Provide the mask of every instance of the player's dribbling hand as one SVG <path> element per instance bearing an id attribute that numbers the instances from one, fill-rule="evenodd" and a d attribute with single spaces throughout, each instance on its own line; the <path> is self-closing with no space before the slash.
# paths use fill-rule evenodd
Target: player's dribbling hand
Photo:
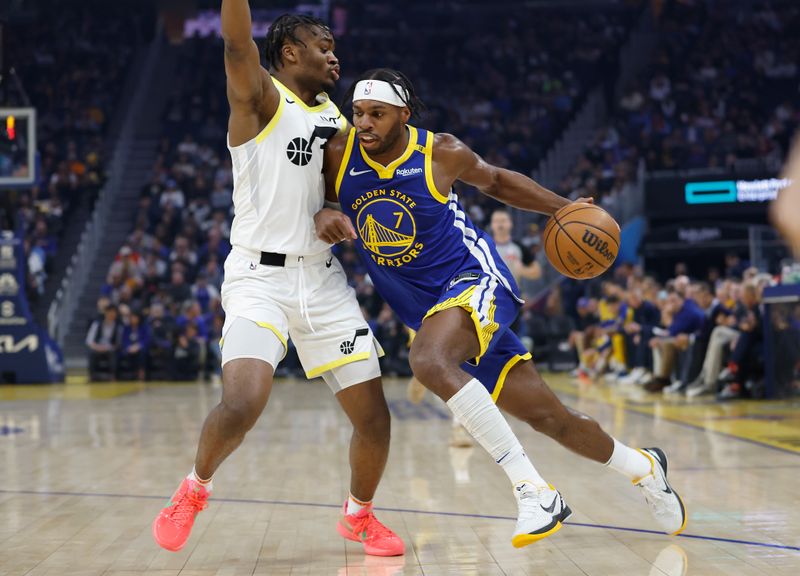
<path id="1" fill-rule="evenodd" d="M 329 208 L 323 208 L 314 217 L 316 233 L 321 240 L 330 244 L 335 244 L 348 239 L 356 239 L 357 236 L 351 222 L 347 216 L 340 211 Z"/>
<path id="2" fill-rule="evenodd" d="M 573 203 L 583 203 L 594 204 L 594 198 L 592 197 L 582 197 L 573 201 Z"/>

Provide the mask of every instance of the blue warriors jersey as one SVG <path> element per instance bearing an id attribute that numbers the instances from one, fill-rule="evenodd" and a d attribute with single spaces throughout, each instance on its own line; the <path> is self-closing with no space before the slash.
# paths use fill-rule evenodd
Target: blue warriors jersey
<path id="1" fill-rule="evenodd" d="M 371 279 L 377 290 L 407 326 L 417 331 L 425 316 L 437 305 L 442 309 L 442 296 L 452 294 L 472 303 L 463 307 L 476 310 L 492 300 L 494 289 L 505 292 L 504 297 L 522 303 L 513 277 L 496 250 L 493 240 L 470 221 L 454 192 L 443 194 L 435 187 L 432 171 L 433 133 L 408 125 L 409 143 L 403 154 L 386 167 L 366 156 L 351 128 L 336 182 L 336 190 L 342 211 L 350 218 L 358 235 L 356 243 Z M 462 294 L 457 289 L 461 287 L 467 290 Z"/>

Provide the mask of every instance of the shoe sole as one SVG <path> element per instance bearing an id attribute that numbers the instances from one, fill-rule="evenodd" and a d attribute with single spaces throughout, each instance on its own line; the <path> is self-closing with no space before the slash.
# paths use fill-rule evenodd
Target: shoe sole
<path id="1" fill-rule="evenodd" d="M 664 474 L 664 478 L 668 488 L 670 489 L 677 499 L 680 506 L 682 517 L 682 523 L 678 530 L 667 534 L 674 536 L 678 535 L 684 531 L 687 524 L 688 517 L 684 503 L 680 495 L 672 487 L 669 483 L 667 476 L 668 463 L 666 455 L 660 448 L 653 447 L 644 449 L 645 452 L 649 453 L 652 458 L 656 459 L 661 466 Z"/>
<path id="2" fill-rule="evenodd" d="M 400 551 L 385 550 L 369 546 L 360 539 L 356 537 L 339 522 L 337 522 L 336 529 L 340 536 L 346 539 L 363 545 L 366 555 L 386 557 L 401 556 L 405 554 L 405 547 Z"/>
<path id="3" fill-rule="evenodd" d="M 572 512 L 570 508 L 565 504 L 559 519 L 553 527 L 544 532 L 536 534 L 523 534 L 512 536 L 512 545 L 516 548 L 521 548 L 536 542 L 554 534 L 560 530 L 563 526 L 563 522 L 567 520 L 571 516 Z"/>
<path id="4" fill-rule="evenodd" d="M 165 544 L 160 541 L 156 531 L 156 524 L 158 518 L 152 523 L 152 534 L 154 539 L 158 546 L 168 551 L 174 552 L 178 552 L 185 546 L 186 542 L 185 542 L 179 546 L 175 547 L 171 547 Z"/>

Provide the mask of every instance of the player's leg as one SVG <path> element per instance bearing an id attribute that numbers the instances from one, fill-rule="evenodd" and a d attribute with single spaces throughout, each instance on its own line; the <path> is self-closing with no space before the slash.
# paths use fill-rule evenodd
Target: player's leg
<path id="1" fill-rule="evenodd" d="M 363 543 L 366 554 L 392 556 L 405 553 L 403 541 L 374 517 L 372 501 L 388 457 L 390 434 L 390 420 L 388 408 L 383 392 L 378 359 L 383 353 L 365 321 L 352 288 L 347 285 L 346 277 L 338 261 L 334 259 L 329 267 L 323 262 L 304 268 L 305 283 L 314 298 L 308 300 L 308 318 L 293 318 L 291 332 L 302 364 L 309 378 L 321 376 L 334 393 L 353 426 L 350 448 L 351 492 L 343 507 L 337 530 L 343 537 Z"/>
<path id="2" fill-rule="evenodd" d="M 417 404 L 421 403 L 424 398 L 427 389 L 422 384 L 413 374 L 412 375 L 407 385 L 406 396 L 410 403 Z M 410 348 L 413 342 L 416 332 L 410 328 L 406 328 L 408 332 L 407 347 Z"/>
<path id="3" fill-rule="evenodd" d="M 552 438 L 571 450 L 583 456 L 602 463 L 608 462 L 614 447 L 613 439 L 604 432 L 595 420 L 564 405 L 544 382 L 531 361 L 527 360 L 516 363 L 506 377 L 502 390 L 497 399 L 497 405 L 506 412 L 527 423 L 536 430 Z M 650 467 L 646 467 L 640 476 L 646 474 Z"/>
<path id="4" fill-rule="evenodd" d="M 255 424 L 266 405 L 272 386 L 274 368 L 285 353 L 285 345 L 272 328 L 244 318 L 229 316 L 222 349 L 222 398 L 208 415 L 202 429 L 196 455 L 194 468 L 181 484 L 167 506 L 163 508 L 152 527 L 154 538 L 159 545 L 168 550 L 177 551 L 181 549 L 189 537 L 196 514 L 206 508 L 212 488 L 212 476 L 219 466 L 241 443 L 245 435 Z"/>
<path id="5" fill-rule="evenodd" d="M 266 406 L 272 386 L 274 369 L 270 364 L 262 360 L 249 358 L 241 358 L 224 364 L 222 374 L 222 398 L 207 416 L 201 434 L 195 461 L 195 472 L 197 477 L 207 482 L 213 475 L 221 463 L 241 444 L 246 434 L 255 424 Z"/>
<path id="6" fill-rule="evenodd" d="M 519 508 L 519 518 L 512 540 L 513 546 L 524 546 L 556 532 L 571 512 L 559 494 L 538 473 L 483 384 L 460 367 L 464 361 L 480 356 L 481 345 L 471 314 L 460 306 L 438 311 L 424 320 L 411 349 L 410 362 L 415 375 L 426 387 L 443 399 L 464 427 L 503 469 L 513 485 Z"/>
<path id="7" fill-rule="evenodd" d="M 390 439 L 390 415 L 384 395 L 376 351 L 369 359 L 343 365 L 325 374 L 324 378 L 331 388 L 338 391 L 336 397 L 353 426 L 349 454 L 351 470 L 350 492 L 342 510 L 342 515 L 337 525 L 337 532 L 347 539 L 362 543 L 367 554 L 381 556 L 394 556 L 404 554 L 405 548 L 402 539 L 375 518 L 372 502 L 388 458 Z"/>
<path id="8" fill-rule="evenodd" d="M 473 439 L 454 415 L 451 420 L 451 430 L 450 445 L 455 448 L 464 448 L 473 446 Z M 409 402 L 416 404 L 421 403 L 427 390 L 423 384 L 412 373 L 412 375 L 407 385 L 406 396 Z M 413 342 L 415 331 L 408 329 L 409 333 L 408 346 L 410 348 Z"/>
<path id="9" fill-rule="evenodd" d="M 409 362 L 415 377 L 429 390 L 447 402 L 471 380 L 471 376 L 462 370 L 460 366 L 464 362 L 480 355 L 481 349 L 475 326 L 469 312 L 460 307 L 453 307 L 435 313 L 424 320 L 411 347 L 409 358 Z"/>
<path id="10" fill-rule="evenodd" d="M 390 439 L 390 415 L 383 392 L 382 380 L 378 377 L 346 388 L 336 394 L 336 398 L 353 426 L 349 455 L 352 474 L 350 488 L 350 494 L 357 503 L 368 503 L 372 501 L 381 478 L 388 458 Z"/>
<path id="11" fill-rule="evenodd" d="M 684 506 L 680 498 L 667 482 L 667 461 L 663 451 L 657 448 L 638 450 L 629 447 L 608 435 L 595 420 L 564 405 L 546 384 L 531 361 L 522 361 L 515 364 L 507 374 L 497 400 L 498 406 L 564 446 L 580 455 L 606 465 L 628 477 L 632 482 L 641 488 L 656 519 L 667 533 L 679 533 L 685 527 L 686 517 Z"/>

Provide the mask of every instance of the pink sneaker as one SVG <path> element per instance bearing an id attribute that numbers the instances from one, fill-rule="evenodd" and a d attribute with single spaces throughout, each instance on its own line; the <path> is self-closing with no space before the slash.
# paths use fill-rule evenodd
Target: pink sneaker
<path id="1" fill-rule="evenodd" d="M 152 528 L 153 537 L 158 545 L 167 550 L 177 552 L 184 546 L 191 532 L 196 515 L 207 507 L 210 493 L 200 484 L 192 480 L 185 478 L 167 506 L 163 508 L 153 523 Z"/>
<path id="2" fill-rule="evenodd" d="M 342 511 L 342 516 L 337 525 L 337 532 L 346 539 L 364 544 L 365 554 L 377 556 L 398 556 L 404 554 L 405 546 L 401 538 L 378 521 L 374 515 L 371 503 L 356 514 L 346 515 L 347 502 L 346 501 Z"/>

